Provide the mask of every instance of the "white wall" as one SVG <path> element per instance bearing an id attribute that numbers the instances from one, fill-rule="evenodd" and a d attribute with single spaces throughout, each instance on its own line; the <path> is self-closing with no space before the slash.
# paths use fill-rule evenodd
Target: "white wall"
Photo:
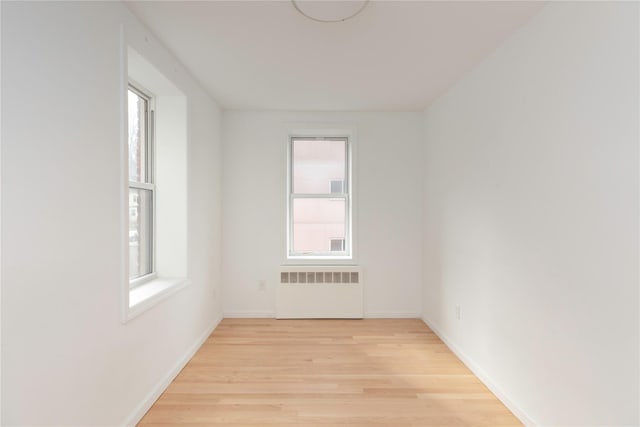
<path id="1" fill-rule="evenodd" d="M 421 308 L 421 213 L 422 113 L 305 113 L 269 112 L 223 112 L 223 191 L 224 195 L 223 220 L 223 261 L 224 313 L 229 316 L 273 316 L 275 309 L 275 288 L 278 269 L 285 259 L 286 195 L 286 154 L 288 126 L 298 127 L 332 125 L 343 128 L 353 125 L 357 131 L 354 160 L 356 217 L 354 221 L 357 235 L 355 239 L 357 263 L 364 268 L 365 288 L 365 316 L 420 316 Z M 267 281 L 266 291 L 259 290 L 259 280 Z"/>
<path id="2" fill-rule="evenodd" d="M 425 319 L 498 391 L 507 397 L 521 416 L 540 425 L 639 425 L 638 230 L 639 33 L 637 3 L 552 3 L 426 111 L 425 193 L 424 206 L 425 242 Z M 461 306 L 461 320 L 455 318 L 455 305 Z"/>
<path id="3" fill-rule="evenodd" d="M 184 70 L 134 18 L 120 2 L 96 2 L 2 3 L 2 425 L 117 425 L 134 421 L 198 342 L 212 329 L 222 313 L 219 299 L 221 216 L 220 110 Z M 122 213 L 120 146 L 120 121 L 121 23 L 137 49 L 188 96 L 188 274 L 192 284 L 126 324 L 120 323 L 120 287 L 122 250 L 120 220 Z"/>

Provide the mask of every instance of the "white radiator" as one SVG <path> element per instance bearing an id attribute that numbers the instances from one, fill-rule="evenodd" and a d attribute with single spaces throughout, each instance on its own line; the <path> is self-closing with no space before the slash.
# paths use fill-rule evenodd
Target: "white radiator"
<path id="1" fill-rule="evenodd" d="M 280 319 L 303 318 L 363 318 L 363 280 L 361 268 L 353 266 L 281 266 L 276 302 L 276 318 Z"/>

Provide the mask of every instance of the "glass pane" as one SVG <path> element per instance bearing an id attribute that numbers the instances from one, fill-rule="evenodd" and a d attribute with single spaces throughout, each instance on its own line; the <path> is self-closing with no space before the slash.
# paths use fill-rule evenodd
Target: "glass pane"
<path id="1" fill-rule="evenodd" d="M 314 140 L 294 139 L 293 144 L 293 150 L 292 154 L 293 162 L 292 174 L 293 184 L 292 189 L 295 194 L 329 194 L 337 192 L 345 178 L 346 168 L 346 140 Z"/>
<path id="2" fill-rule="evenodd" d="M 330 199 L 293 199 L 293 251 L 297 253 L 318 252 L 328 253 L 332 251 L 332 241 L 344 239 L 346 226 L 345 198 L 340 198 Z"/>
<path id="3" fill-rule="evenodd" d="M 129 188 L 129 279 L 143 276 L 152 272 L 152 208 L 153 204 L 151 191 L 142 189 Z"/>
<path id="4" fill-rule="evenodd" d="M 332 239 L 331 242 L 331 251 L 344 251 L 345 241 L 344 239 Z"/>
<path id="5" fill-rule="evenodd" d="M 146 154 L 147 150 L 146 143 L 146 131 L 147 127 L 146 118 L 146 107 L 147 100 L 131 90 L 128 90 L 128 142 L 129 164 L 129 181 L 142 182 L 146 182 Z"/>

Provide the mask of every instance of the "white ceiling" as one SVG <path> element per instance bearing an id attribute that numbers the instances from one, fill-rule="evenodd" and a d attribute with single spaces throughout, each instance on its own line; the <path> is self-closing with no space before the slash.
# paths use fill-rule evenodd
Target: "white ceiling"
<path id="1" fill-rule="evenodd" d="M 419 111 L 427 106 L 536 13 L 543 6 L 543 2 L 505 1 L 490 2 L 478 1 L 371 1 L 359 16 L 341 23 L 319 23 L 306 18 L 297 12 L 290 1 L 134 1 L 126 4 L 192 73 L 225 109 L 252 110 L 325 111 Z"/>

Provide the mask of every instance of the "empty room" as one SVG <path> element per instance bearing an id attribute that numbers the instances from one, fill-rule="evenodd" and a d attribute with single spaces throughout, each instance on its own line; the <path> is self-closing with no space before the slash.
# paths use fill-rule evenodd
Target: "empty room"
<path id="1" fill-rule="evenodd" d="M 0 424 L 4 426 L 591 426 L 640 426 L 640 2 L 617 2 L 301 0 L 228 1 L 1 1 L 0 6 L 0 290 Z"/>

